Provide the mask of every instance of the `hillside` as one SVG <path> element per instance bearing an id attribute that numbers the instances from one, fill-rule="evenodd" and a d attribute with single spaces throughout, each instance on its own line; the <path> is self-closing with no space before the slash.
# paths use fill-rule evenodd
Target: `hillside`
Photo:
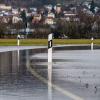
<path id="1" fill-rule="evenodd" d="M 4 3 L 9 4 L 15 6 L 21 6 L 25 7 L 32 6 L 43 6 L 45 4 L 54 4 L 59 3 L 64 4 L 75 3 L 75 4 L 84 2 L 85 1 L 92 1 L 90 0 L 0 0 L 0 3 Z M 100 4 L 100 0 L 95 0 L 95 2 L 99 5 Z"/>

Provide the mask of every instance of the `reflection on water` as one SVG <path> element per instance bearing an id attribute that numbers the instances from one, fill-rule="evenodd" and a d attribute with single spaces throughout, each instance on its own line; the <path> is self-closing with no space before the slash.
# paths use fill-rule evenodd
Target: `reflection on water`
<path id="1" fill-rule="evenodd" d="M 17 65 L 18 67 L 18 58 L 17 53 L 11 52 L 7 52 L 9 53 L 0 53 L 0 75 L 2 76 L 3 75 L 7 75 L 7 76 L 12 73 L 13 74 L 17 73 L 15 74 L 17 74 L 19 69 L 18 69 Z"/>
<path id="2" fill-rule="evenodd" d="M 21 51 L 17 51 L 0 53 L 0 100 L 99 100 L 100 98 L 100 66 L 99 68 L 100 60 L 100 52 L 99 50 L 92 52 L 88 50 L 82 51 L 81 50 L 71 51 L 61 50 L 63 51 L 56 51 L 53 55 L 53 61 L 54 61 L 52 65 L 48 65 L 47 62 L 47 53 L 35 53 L 35 51 L 31 50 L 25 50 Z"/>
<path id="3" fill-rule="evenodd" d="M 48 100 L 52 100 L 52 82 L 53 84 L 52 79 L 52 64 L 48 64 Z"/>
<path id="4" fill-rule="evenodd" d="M 47 100 L 48 98 L 48 89 L 47 85 L 42 82 L 39 80 L 28 71 L 27 66 L 30 66 L 29 55 L 33 52 L 31 51 L 12 51 L 14 52 L 10 52 L 0 53 L 0 100 L 41 100 L 39 99 L 43 100 Z M 47 76 L 46 74 L 45 76 Z"/>

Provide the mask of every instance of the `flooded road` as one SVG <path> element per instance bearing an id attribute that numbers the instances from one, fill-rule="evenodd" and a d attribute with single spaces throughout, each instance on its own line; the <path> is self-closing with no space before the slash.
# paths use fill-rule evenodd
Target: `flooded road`
<path id="1" fill-rule="evenodd" d="M 0 100 L 99 100 L 100 98 L 100 50 L 93 50 L 95 51 L 87 50 L 55 50 L 53 53 L 53 63 L 52 65 L 48 65 L 47 60 L 47 56 L 46 49 L 44 53 L 39 53 L 35 52 L 32 50 L 25 50 L 21 51 L 17 51 L 0 53 Z"/>

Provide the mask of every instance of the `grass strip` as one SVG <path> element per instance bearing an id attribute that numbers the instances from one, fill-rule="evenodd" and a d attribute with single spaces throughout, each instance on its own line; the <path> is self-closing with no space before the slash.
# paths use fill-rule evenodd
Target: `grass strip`
<path id="1" fill-rule="evenodd" d="M 90 44 L 91 42 L 91 40 L 89 39 L 54 39 L 53 42 L 54 45 L 66 45 L 70 44 L 68 45 L 73 44 L 73 45 L 76 44 Z M 48 40 L 46 39 L 21 39 L 20 41 L 20 45 L 23 46 L 40 46 L 45 45 L 45 47 L 48 43 Z M 17 44 L 17 40 L 15 39 L 0 39 L 0 46 L 16 46 Z M 100 39 L 96 39 L 92 41 L 94 42 L 94 44 L 100 45 Z"/>

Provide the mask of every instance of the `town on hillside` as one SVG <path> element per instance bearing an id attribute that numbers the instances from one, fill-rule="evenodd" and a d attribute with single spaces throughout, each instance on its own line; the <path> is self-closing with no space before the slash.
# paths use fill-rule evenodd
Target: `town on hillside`
<path id="1" fill-rule="evenodd" d="M 74 4 L 67 4 L 65 5 L 58 3 L 54 5 L 51 4 L 45 5 L 41 7 L 14 7 L 10 5 L 2 4 L 0 4 L 0 38 L 16 38 L 18 34 L 19 35 L 22 35 L 24 39 L 25 38 L 47 38 L 47 35 L 52 32 L 53 33 L 55 38 L 89 38 L 93 37 L 96 38 L 100 38 L 100 8 L 99 6 L 95 4 L 94 0 L 88 0 L 88 1 L 80 3 Z"/>

